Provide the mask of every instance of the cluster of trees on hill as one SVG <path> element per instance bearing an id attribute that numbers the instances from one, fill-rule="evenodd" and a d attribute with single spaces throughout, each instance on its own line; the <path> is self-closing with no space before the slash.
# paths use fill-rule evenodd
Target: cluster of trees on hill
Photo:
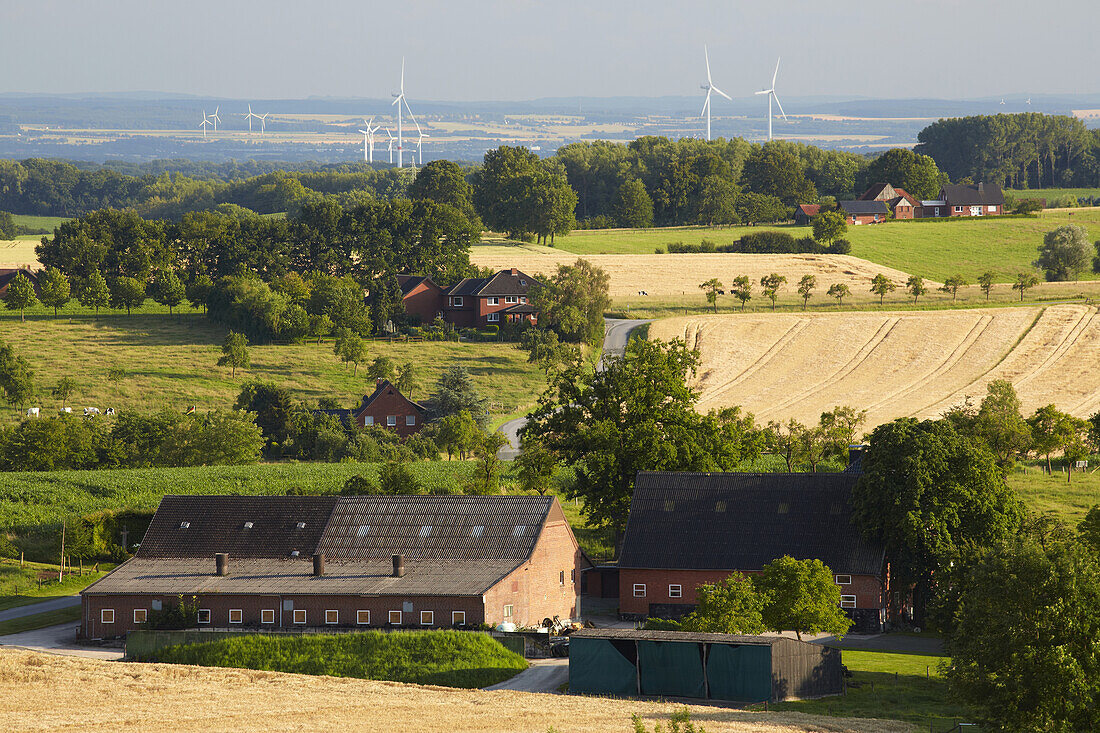
<path id="1" fill-rule="evenodd" d="M 929 156 L 954 180 L 986 181 L 1016 188 L 1095 186 L 1100 180 L 1100 130 L 1088 130 L 1082 121 L 1074 117 L 1026 113 L 943 119 L 919 132 L 916 152 Z"/>

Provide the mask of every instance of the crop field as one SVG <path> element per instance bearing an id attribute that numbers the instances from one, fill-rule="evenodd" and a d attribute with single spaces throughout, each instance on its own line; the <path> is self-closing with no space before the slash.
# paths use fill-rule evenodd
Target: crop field
<path id="1" fill-rule="evenodd" d="M 637 714 L 651 731 L 658 721 L 667 729 L 669 716 L 685 707 L 677 703 L 499 691 L 461 690 L 387 682 L 246 670 L 214 669 L 165 664 L 119 663 L 35 653 L 14 649 L 0 649 L 0 687 L 6 691 L 5 705 L 0 706 L 0 730 L 165 731 L 346 731 L 350 729 L 377 731 L 413 730 L 422 733 L 472 733 L 476 732 L 543 733 L 552 728 L 560 733 L 605 733 L 632 730 L 631 716 Z M 788 733 L 819 731 L 862 733 L 909 733 L 916 728 L 900 721 L 825 717 L 794 712 L 756 712 L 720 707 L 687 705 L 692 720 L 710 733 Z M 79 705 L 58 704 L 57 690 L 79 690 Z"/>
<path id="2" fill-rule="evenodd" d="M 1035 218 L 1000 218 L 957 221 L 916 221 L 849 227 L 846 237 L 852 244 L 852 255 L 885 267 L 940 281 L 954 274 L 961 274 L 972 282 L 984 271 L 993 271 L 1000 282 L 1011 282 L 1019 271 L 1030 271 L 1045 233 L 1061 225 L 1076 224 L 1089 228 L 1093 239 L 1100 237 L 1100 208 L 1048 211 Z M 784 230 L 796 238 L 812 235 L 811 228 L 788 225 L 750 227 L 687 227 L 622 230 L 583 230 L 556 239 L 557 249 L 577 254 L 622 254 L 653 255 L 656 247 L 666 248 L 669 243 L 697 244 L 705 239 L 720 245 L 729 243 L 752 231 Z M 1082 275 L 1090 279 L 1100 278 L 1096 273 Z"/>
<path id="3" fill-rule="evenodd" d="M 610 293 L 613 298 L 636 296 L 643 290 L 650 296 L 700 296 L 699 283 L 714 277 L 727 284 L 734 276 L 747 275 L 757 284 L 762 275 L 775 272 L 785 275 L 790 283 L 796 284 L 803 274 L 814 274 L 822 293 L 833 283 L 843 282 L 853 290 L 866 290 L 872 278 L 880 272 L 902 283 L 907 276 L 903 273 L 847 255 L 760 255 L 718 253 L 688 254 L 584 255 L 583 259 L 605 270 L 610 276 Z M 518 267 L 532 275 L 552 273 L 562 264 L 573 264 L 579 256 L 551 248 L 496 246 L 479 246 L 472 249 L 471 260 L 474 264 L 495 268 Z"/>
<path id="4" fill-rule="evenodd" d="M 36 236 L 5 241 L 0 240 L 0 268 L 30 267 L 36 270 L 39 266 L 35 251 L 35 247 L 41 237 Z"/>
<path id="5" fill-rule="evenodd" d="M 44 394 L 62 377 L 71 377 L 78 386 L 70 403 L 77 411 L 86 405 L 102 408 L 154 410 L 164 408 L 181 411 L 194 404 L 201 410 L 232 407 L 243 382 L 254 379 L 270 381 L 289 388 L 296 398 L 315 403 L 319 397 L 332 396 L 348 407 L 359 404 L 363 395 L 373 391 L 373 380 L 365 375 L 366 364 L 360 364 L 357 374 L 334 356 L 331 339 L 296 344 L 249 346 L 252 367 L 238 371 L 234 379 L 227 368 L 215 366 L 226 331 L 195 312 L 172 315 L 165 314 L 103 315 L 97 320 L 88 316 L 52 318 L 39 309 L 23 323 L 10 311 L 0 316 L 0 338 L 29 361 Z M 467 366 L 480 392 L 495 402 L 502 414 L 533 403 L 546 384 L 539 367 L 527 363 L 525 353 L 514 344 L 441 342 L 404 343 L 367 342 L 368 361 L 385 355 L 398 363 L 413 362 L 420 370 L 420 387 L 411 392 L 411 399 L 425 399 L 443 368 L 454 365 Z M 41 407 L 51 412 L 61 406 L 49 397 L 42 397 Z M 16 419 L 15 409 L 0 411 L 0 422 Z M 114 381 L 107 376 L 112 368 L 122 370 Z"/>
<path id="6" fill-rule="evenodd" d="M 654 338 L 680 337 L 701 352 L 701 365 L 693 385 L 701 392 L 700 409 L 740 405 L 763 421 L 795 419 L 815 423 L 820 413 L 842 404 L 868 410 L 867 429 L 901 416 L 934 417 L 969 396 L 980 400 L 992 379 L 1008 379 L 1016 387 L 1026 414 L 1050 402 L 1077 416 L 1087 416 L 1100 409 L 1100 314 L 1096 308 L 1077 305 L 1056 305 L 1045 307 L 942 311 L 829 314 L 759 314 L 676 318 L 652 323 L 648 334 Z"/>

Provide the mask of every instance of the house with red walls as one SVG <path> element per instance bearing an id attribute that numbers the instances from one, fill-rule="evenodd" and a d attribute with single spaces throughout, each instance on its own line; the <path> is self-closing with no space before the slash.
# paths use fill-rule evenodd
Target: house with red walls
<path id="1" fill-rule="evenodd" d="M 427 414 L 427 408 L 420 404 L 407 398 L 388 380 L 378 378 L 375 391 L 370 395 L 365 395 L 360 406 L 350 409 L 334 409 L 314 410 L 315 413 L 328 414 L 361 427 L 378 427 L 394 431 L 403 439 L 420 431 L 424 426 Z"/>
<path id="2" fill-rule="evenodd" d="M 398 275 L 406 314 L 418 316 L 421 323 L 429 323 L 439 317 L 459 328 L 478 327 L 526 322 L 535 325 L 538 315 L 529 300 L 533 288 L 539 285 L 539 281 L 515 268 L 502 270 L 490 277 L 466 278 L 446 288 L 439 286 L 428 277 L 413 275 Z"/>

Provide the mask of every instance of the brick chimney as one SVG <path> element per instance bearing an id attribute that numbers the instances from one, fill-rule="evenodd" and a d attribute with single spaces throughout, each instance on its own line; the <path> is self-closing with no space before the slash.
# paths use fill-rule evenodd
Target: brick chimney
<path id="1" fill-rule="evenodd" d="M 979 182 L 977 185 L 977 189 L 979 194 L 984 194 L 984 182 Z"/>
<path id="2" fill-rule="evenodd" d="M 513 267 L 514 268 L 511 268 L 510 274 L 513 276 L 518 276 L 518 269 Z"/>
<path id="3" fill-rule="evenodd" d="M 405 569 L 403 556 L 399 554 L 394 554 L 392 557 L 392 562 L 393 568 L 392 577 L 400 578 L 405 575 Z"/>

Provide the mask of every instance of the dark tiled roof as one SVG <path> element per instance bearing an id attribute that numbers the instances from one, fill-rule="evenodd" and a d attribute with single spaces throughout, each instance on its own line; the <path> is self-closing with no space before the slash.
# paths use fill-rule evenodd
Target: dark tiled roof
<path id="1" fill-rule="evenodd" d="M 510 270 L 502 270 L 489 278 L 466 278 L 447 289 L 445 293 L 450 296 L 492 296 L 525 295 L 529 292 L 530 287 L 539 283 L 536 279 L 517 270 L 514 276 Z"/>
<path id="2" fill-rule="evenodd" d="M 881 201 L 858 200 L 856 201 L 842 201 L 838 203 L 839 207 L 846 213 L 850 215 L 861 215 L 888 214 L 889 210 L 885 202 Z"/>
<path id="3" fill-rule="evenodd" d="M 85 594 L 158 594 L 167 595 L 221 593 L 227 594 L 370 595 L 448 595 L 479 596 L 521 564 L 523 560 L 477 561 L 433 561 L 405 560 L 405 576 L 400 578 L 392 577 L 392 561 L 354 562 L 326 561 L 325 576 L 312 576 L 312 559 L 274 559 L 236 558 L 230 554 L 227 576 L 216 576 L 214 558 L 188 559 L 134 557 L 85 590 Z"/>
<path id="4" fill-rule="evenodd" d="M 388 560 L 395 552 L 408 558 L 442 560 L 521 560 L 530 556 L 553 502 L 552 497 L 532 496 L 358 496 L 340 498 L 318 550 L 328 557 L 338 560 Z"/>
<path id="5" fill-rule="evenodd" d="M 981 184 L 979 185 L 946 185 L 942 187 L 942 197 L 948 205 L 957 206 L 980 205 L 993 205 L 1002 206 L 1004 202 L 1003 192 L 997 184 Z"/>
<path id="6" fill-rule="evenodd" d="M 233 557 L 260 557 L 277 558 L 288 557 L 294 549 L 306 557 L 310 556 L 319 541 L 336 502 L 336 497 L 284 496 L 164 496 L 137 553 L 142 558 L 168 557 L 179 558 L 199 557 L 210 558 L 216 553 L 227 552 Z M 251 529 L 245 526 L 246 521 L 252 523 Z"/>
<path id="7" fill-rule="evenodd" d="M 859 473 L 740 474 L 736 473 L 675 473 L 639 472 L 618 566 L 629 568 L 709 569 L 753 571 L 786 554 L 799 559 L 819 559 L 838 573 L 879 575 L 883 559 L 883 547 L 865 540 L 850 520 L 849 498 Z"/>
<path id="8" fill-rule="evenodd" d="M 480 291 L 490 279 L 488 278 L 464 278 L 464 279 L 446 289 L 445 294 L 449 296 L 473 296 L 478 295 Z"/>
<path id="9" fill-rule="evenodd" d="M 537 312 L 534 306 L 529 303 L 521 303 L 504 308 L 501 312 L 508 314 L 528 314 Z"/>
<path id="10" fill-rule="evenodd" d="M 415 275 L 397 275 L 398 283 L 402 290 L 402 295 L 406 296 L 415 288 L 425 281 L 432 282 L 430 277 Z"/>
<path id="11" fill-rule="evenodd" d="M 427 409 L 418 403 L 404 397 L 396 387 L 387 380 L 382 379 L 377 382 L 375 391 L 370 396 L 364 396 L 363 403 L 358 407 L 351 411 L 357 415 L 360 414 L 365 410 L 380 396 L 390 387 L 400 396 L 411 404 L 418 410 L 422 412 Z"/>
<path id="12" fill-rule="evenodd" d="M 788 641 L 795 641 L 779 635 L 738 635 L 715 633 L 683 632 L 637 629 L 585 628 L 572 633 L 570 637 L 613 640 L 670 641 L 679 641 L 771 646 Z"/>
<path id="13" fill-rule="evenodd" d="M 890 185 L 889 183 L 875 183 L 856 199 L 863 201 L 870 201 L 877 200 Z"/>

